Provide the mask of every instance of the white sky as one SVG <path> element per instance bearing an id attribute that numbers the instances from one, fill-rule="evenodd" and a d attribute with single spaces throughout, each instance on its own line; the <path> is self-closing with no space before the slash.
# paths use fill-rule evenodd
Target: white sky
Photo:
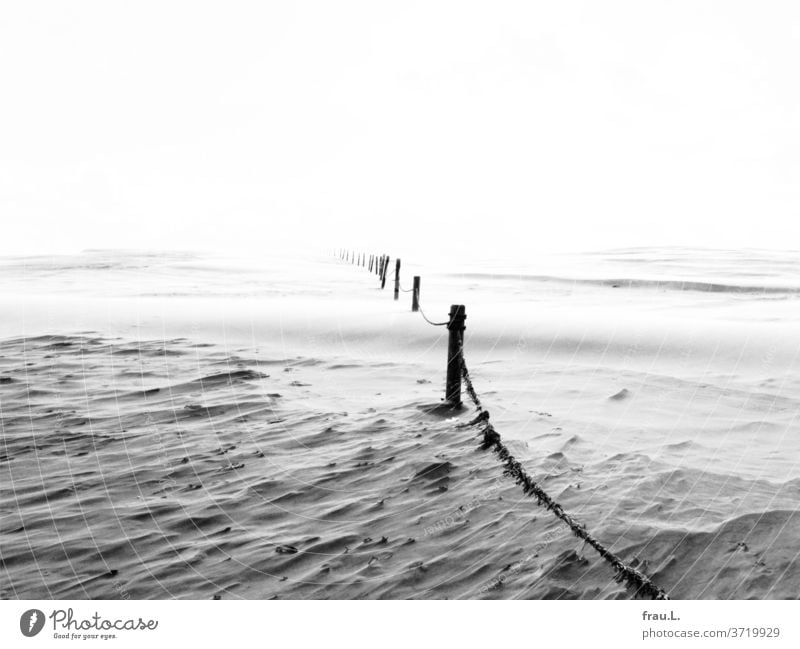
<path id="1" fill-rule="evenodd" d="M 301 242 L 435 251 L 450 243 L 496 251 L 671 244 L 719 246 L 799 247 L 800 178 L 800 4 L 793 2 L 614 1 L 434 2 L 136 2 L 61 0 L 49 2 L 5 2 L 0 13 L 0 253 L 73 251 L 91 247 L 262 249 Z"/>

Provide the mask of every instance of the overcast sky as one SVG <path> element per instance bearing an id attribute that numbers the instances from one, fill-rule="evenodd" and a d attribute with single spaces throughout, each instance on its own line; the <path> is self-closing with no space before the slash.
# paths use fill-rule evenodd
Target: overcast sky
<path id="1" fill-rule="evenodd" d="M 794 2 L 612 1 L 434 2 L 136 2 L 61 0 L 49 2 L 5 2 L 0 12 L 0 253 L 73 251 L 91 247 L 258 249 L 291 244 L 439 248 L 446 242 L 488 250 L 559 249 L 668 244 L 720 246 L 800 247 L 800 175 L 800 4 Z"/>

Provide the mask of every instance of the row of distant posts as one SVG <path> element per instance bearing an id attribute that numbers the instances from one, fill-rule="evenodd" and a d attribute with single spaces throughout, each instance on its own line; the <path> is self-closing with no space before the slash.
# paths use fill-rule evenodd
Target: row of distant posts
<path id="1" fill-rule="evenodd" d="M 367 268 L 371 272 L 375 272 L 381 284 L 381 289 L 385 288 L 390 259 L 388 255 L 369 255 L 369 257 L 364 253 L 358 253 L 351 251 L 339 250 L 337 256 L 343 261 Z M 420 276 L 414 276 L 412 290 L 412 312 L 419 312 L 419 299 L 421 283 Z M 394 300 L 399 300 L 400 288 L 400 275 L 401 261 L 398 257 L 395 261 L 394 290 L 393 292 Z"/>
<path id="2" fill-rule="evenodd" d="M 451 305 L 447 327 L 449 333 L 448 342 L 448 353 L 445 397 L 447 402 L 454 407 L 461 407 L 461 388 L 463 359 L 462 352 L 466 315 L 464 305 Z M 370 273 L 374 272 L 379 280 L 381 289 L 385 288 L 390 259 L 388 255 L 368 255 L 350 250 L 338 250 L 333 253 L 343 261 L 366 268 Z M 421 307 L 419 301 L 421 282 L 420 276 L 414 276 L 412 290 L 412 312 L 419 312 Z M 399 300 L 401 259 L 397 258 L 395 262 L 394 289 L 393 295 L 395 300 Z"/>

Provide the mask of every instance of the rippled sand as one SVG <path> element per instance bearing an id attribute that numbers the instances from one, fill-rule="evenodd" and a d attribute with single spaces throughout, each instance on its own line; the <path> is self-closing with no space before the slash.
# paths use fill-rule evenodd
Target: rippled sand
<path id="1" fill-rule="evenodd" d="M 476 430 L 456 427 L 470 416 L 436 410 L 437 387 L 400 366 L 329 363 L 307 358 L 278 359 L 242 350 L 236 354 L 186 340 L 127 342 L 86 335 L 3 340 L 0 386 L 4 440 L 1 463 L 3 597 L 21 598 L 211 597 L 284 598 L 626 597 L 606 564 L 501 476 L 495 458 L 477 449 Z M 643 567 L 676 597 L 793 597 L 798 583 L 797 542 L 799 515 L 785 506 L 800 498 L 798 480 L 780 485 L 670 467 L 637 453 L 602 454 L 592 443 L 559 427 L 559 416 L 541 411 L 533 415 L 534 442 L 512 444 L 516 453 L 558 499 L 625 558 Z M 320 394 L 315 386 L 323 373 L 349 388 L 336 395 Z M 727 518 L 731 505 L 743 497 L 762 510 Z M 675 456 L 703 450 L 688 441 L 665 449 Z"/>
<path id="2" fill-rule="evenodd" d="M 607 564 L 501 474 L 496 458 L 478 449 L 478 431 L 462 426 L 473 413 L 441 410 L 444 336 L 386 297 L 361 270 L 322 263 L 327 280 L 306 284 L 317 305 L 336 304 L 321 317 L 290 297 L 292 285 L 270 282 L 265 296 L 254 276 L 182 269 L 188 280 L 174 281 L 147 257 L 121 264 L 59 266 L 56 289 L 25 302 L 23 327 L 6 314 L 1 328 L 28 332 L 0 338 L 0 597 L 12 598 L 628 598 Z M 610 282 L 569 288 L 487 276 L 468 291 L 467 359 L 477 388 L 497 428 L 520 461 L 564 507 L 621 557 L 639 567 L 676 598 L 792 598 L 799 592 L 800 448 L 796 422 L 800 377 L 796 363 L 794 285 L 761 293 L 659 289 L 657 284 L 620 291 Z M 219 295 L 249 287 L 248 297 L 207 304 L 188 285 L 200 272 Z M 46 264 L 17 279 L 27 290 L 47 284 Z M 121 287 L 132 287 L 131 267 L 149 284 L 121 304 Z M 465 279 L 439 277 L 446 294 Z M 102 324 L 101 306 L 115 322 L 89 330 L 83 323 Z M 434 292 L 428 279 L 426 305 L 434 312 Z M 351 311 L 356 291 L 366 307 Z M 520 311 L 520 296 L 528 296 L 529 311 Z M 340 300 L 338 282 L 352 281 Z M 193 325 L 180 320 L 181 312 L 191 312 Z M 480 313 L 491 302 L 494 320 Z M 225 319 L 216 336 L 214 318 Z M 68 293 L 69 309 L 58 300 Z"/>

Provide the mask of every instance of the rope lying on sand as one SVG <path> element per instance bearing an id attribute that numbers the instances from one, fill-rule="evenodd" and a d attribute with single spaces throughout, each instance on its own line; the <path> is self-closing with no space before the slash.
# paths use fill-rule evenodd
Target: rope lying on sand
<path id="1" fill-rule="evenodd" d="M 531 478 L 505 445 L 489 420 L 489 412 L 484 409 L 471 381 L 464 357 L 462 348 L 460 352 L 462 373 L 468 395 L 474 403 L 479 414 L 468 426 L 483 424 L 481 450 L 493 450 L 504 465 L 504 474 L 514 478 L 517 484 L 521 485 L 526 496 L 536 496 L 538 506 L 544 507 L 567 525 L 575 535 L 593 547 L 615 570 L 615 581 L 633 590 L 635 597 L 648 597 L 655 600 L 669 600 L 667 593 L 642 572 L 628 565 L 591 535 L 585 527 L 576 521 Z"/>

